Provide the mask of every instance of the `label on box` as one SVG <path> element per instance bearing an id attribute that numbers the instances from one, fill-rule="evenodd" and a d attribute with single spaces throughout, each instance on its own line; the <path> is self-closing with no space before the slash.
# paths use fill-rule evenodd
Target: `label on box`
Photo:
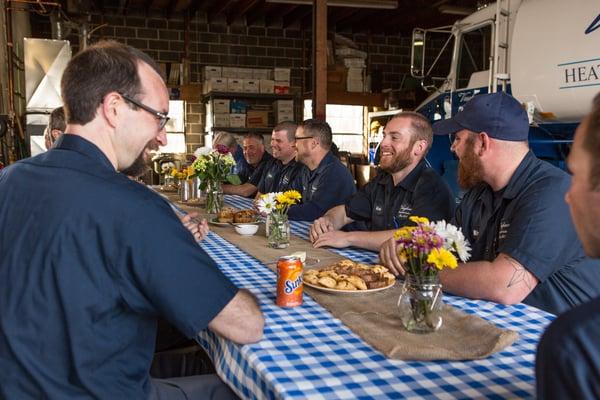
<path id="1" fill-rule="evenodd" d="M 290 87 L 288 86 L 283 86 L 275 85 L 274 88 L 274 93 L 277 94 L 289 94 Z"/>
<path id="2" fill-rule="evenodd" d="M 246 123 L 246 114 L 231 114 L 229 115 L 230 127 L 237 127 L 244 128 Z"/>
<path id="3" fill-rule="evenodd" d="M 214 113 L 228 114 L 230 111 L 230 100 L 226 99 L 214 99 L 213 102 L 213 109 Z"/>
<path id="4" fill-rule="evenodd" d="M 228 78 L 227 81 L 227 90 L 230 92 L 243 92 L 244 88 L 243 80 L 235 78 Z"/>
<path id="5" fill-rule="evenodd" d="M 294 121 L 294 116 L 292 111 L 288 112 L 287 111 L 285 112 L 277 112 L 275 116 L 278 124 L 279 123 L 285 121 Z"/>
<path id="6" fill-rule="evenodd" d="M 251 93 L 259 93 L 259 81 L 254 79 L 244 79 L 244 92 Z"/>
<path id="7" fill-rule="evenodd" d="M 247 127 L 268 127 L 268 111 L 263 111 L 249 110 L 246 115 Z"/>
<path id="8" fill-rule="evenodd" d="M 228 89 L 228 84 L 227 79 L 223 78 L 211 78 L 207 80 L 206 79 L 204 86 L 204 91 L 207 93 L 213 91 L 227 91 Z"/>

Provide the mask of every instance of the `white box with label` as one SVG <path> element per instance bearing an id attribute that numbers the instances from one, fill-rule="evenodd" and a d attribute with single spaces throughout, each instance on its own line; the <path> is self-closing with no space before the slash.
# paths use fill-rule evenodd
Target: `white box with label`
<path id="1" fill-rule="evenodd" d="M 278 124 L 279 123 L 285 121 L 294 121 L 294 118 L 293 111 L 279 111 L 275 113 L 275 118 Z"/>
<path id="2" fill-rule="evenodd" d="M 230 114 L 229 117 L 229 127 L 234 127 L 245 128 L 246 126 L 246 114 Z"/>
<path id="3" fill-rule="evenodd" d="M 204 66 L 202 70 L 203 72 L 203 76 L 205 80 L 212 78 L 221 78 L 222 76 L 222 67 L 218 66 Z"/>
<path id="4" fill-rule="evenodd" d="M 214 121 L 214 127 L 229 127 L 230 125 L 230 114 L 228 113 L 215 113 L 213 123 Z"/>
<path id="5" fill-rule="evenodd" d="M 277 100 L 273 102 L 273 107 L 274 111 L 279 112 L 279 111 L 284 112 L 293 113 L 294 105 L 294 104 L 293 100 Z"/>
<path id="6" fill-rule="evenodd" d="M 214 91 L 227 91 L 228 89 L 228 80 L 225 78 L 211 78 L 207 80 L 206 80 L 204 84 L 204 92 L 206 93 Z"/>
<path id="7" fill-rule="evenodd" d="M 223 114 L 227 113 L 228 114 L 230 110 L 230 100 L 228 99 L 214 99 L 213 102 L 213 109 L 214 113 L 218 113 Z"/>
<path id="8" fill-rule="evenodd" d="M 249 93 L 259 93 L 259 81 L 254 79 L 244 79 L 243 82 L 244 87 L 243 85 L 244 92 Z"/>
<path id="9" fill-rule="evenodd" d="M 260 79 L 259 82 L 259 89 L 260 93 L 273 93 L 274 91 L 274 80 L 266 79 Z"/>
<path id="10" fill-rule="evenodd" d="M 222 77 L 225 78 L 238 78 L 237 73 L 238 75 L 238 68 L 236 67 L 222 67 Z"/>
<path id="11" fill-rule="evenodd" d="M 243 80 L 242 79 L 234 78 L 228 78 L 227 81 L 227 90 L 230 92 L 243 92 L 244 88 Z"/>
<path id="12" fill-rule="evenodd" d="M 265 79 L 267 80 L 272 79 L 271 76 L 271 72 L 273 72 L 269 69 L 254 69 L 253 72 L 253 77 L 254 79 L 258 79 L 260 80 Z"/>
<path id="13" fill-rule="evenodd" d="M 276 81 L 290 81 L 290 68 L 274 68 L 273 71 L 273 79 Z"/>

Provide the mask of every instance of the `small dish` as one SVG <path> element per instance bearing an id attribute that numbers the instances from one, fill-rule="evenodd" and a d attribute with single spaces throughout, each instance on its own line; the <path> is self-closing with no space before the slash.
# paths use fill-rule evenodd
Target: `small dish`
<path id="1" fill-rule="evenodd" d="M 238 234 L 246 236 L 251 236 L 255 234 L 258 230 L 259 225 L 255 224 L 237 224 L 239 225 L 235 225 L 235 229 Z"/>

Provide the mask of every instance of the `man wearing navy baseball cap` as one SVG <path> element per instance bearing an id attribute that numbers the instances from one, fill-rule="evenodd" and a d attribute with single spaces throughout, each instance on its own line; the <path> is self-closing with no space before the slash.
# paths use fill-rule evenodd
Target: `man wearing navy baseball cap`
<path id="1" fill-rule="evenodd" d="M 556 314 L 600 295 L 600 263 L 585 257 L 581 244 L 577 237 L 564 197 L 570 185 L 570 178 L 568 174 L 544 161 L 537 159 L 528 146 L 528 118 L 521 104 L 510 95 L 501 92 L 474 96 L 455 117 L 433 124 L 434 135 L 456 135 L 451 149 L 459 159 L 458 182 L 467 191 L 455 214 L 454 223 L 461 228 L 472 247 L 472 261 L 461 265 L 456 270 L 440 271 L 440 278 L 446 290 L 457 295 L 509 304 L 523 302 Z M 403 274 L 404 270 L 395 252 L 395 244 L 393 240 L 384 243 L 380 251 L 381 260 L 398 274 Z"/>

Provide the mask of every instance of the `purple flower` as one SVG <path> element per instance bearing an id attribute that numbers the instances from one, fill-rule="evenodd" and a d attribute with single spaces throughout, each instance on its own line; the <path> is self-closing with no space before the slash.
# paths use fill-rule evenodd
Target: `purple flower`
<path id="1" fill-rule="evenodd" d="M 221 144 L 217 144 L 216 146 L 216 150 L 219 154 L 226 155 L 226 154 L 230 153 L 230 151 L 228 147 L 224 145 Z"/>

